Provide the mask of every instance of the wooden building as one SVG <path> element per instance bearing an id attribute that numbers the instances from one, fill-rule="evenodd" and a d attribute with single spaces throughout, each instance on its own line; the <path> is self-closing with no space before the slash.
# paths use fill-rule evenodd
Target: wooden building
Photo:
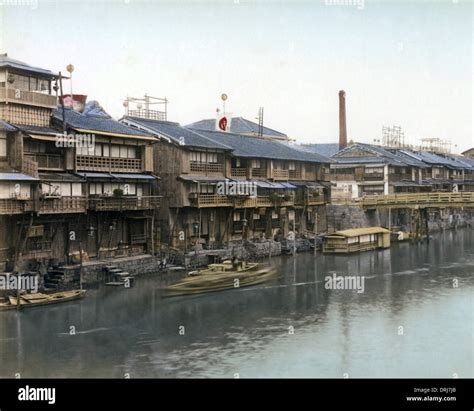
<path id="1" fill-rule="evenodd" d="M 348 253 L 386 248 L 390 248 L 390 231 L 381 227 L 369 227 L 367 228 L 360 228 L 337 231 L 334 233 L 325 236 L 323 240 L 323 253 Z"/>
<path id="2" fill-rule="evenodd" d="M 315 233 L 318 210 L 329 200 L 330 187 L 327 181 L 330 160 L 324 157 L 301 152 L 278 142 L 234 133 L 192 129 L 175 123 L 135 117 L 126 117 L 121 120 L 127 125 L 155 135 L 160 141 L 155 147 L 155 172 L 160 175 L 160 193 L 164 196 L 161 217 L 163 233 L 162 240 L 176 247 L 191 247 L 200 242 L 207 247 L 221 246 L 232 241 L 247 239 L 270 238 L 286 234 L 291 228 L 302 234 Z"/>
<path id="3" fill-rule="evenodd" d="M 36 269 L 41 265 L 78 261 L 79 250 L 83 250 L 83 256 L 87 258 L 139 254 L 153 250 L 153 217 L 159 201 L 155 194 L 155 177 L 153 173 L 153 149 L 154 137 L 128 127 L 111 118 L 94 104 L 86 105 L 85 112 L 76 112 L 72 108 L 58 109 L 59 76 L 48 70 L 37 68 L 2 55 L 0 59 L 0 225 L 0 270 L 12 270 L 15 262 L 22 262 L 18 269 Z"/>

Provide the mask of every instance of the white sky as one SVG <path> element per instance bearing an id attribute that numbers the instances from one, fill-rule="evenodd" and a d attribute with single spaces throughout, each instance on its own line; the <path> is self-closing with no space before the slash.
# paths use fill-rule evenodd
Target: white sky
<path id="1" fill-rule="evenodd" d="M 210 1 L 148 2 L 129 0 L 101 2 L 79 1 L 0 0 L 0 52 L 37 66 L 64 72 L 68 63 L 74 63 L 74 93 L 89 94 L 89 100 L 97 99 L 109 113 L 118 118 L 123 114 L 122 100 L 126 96 L 166 96 L 170 101 L 168 119 L 185 124 L 215 115 L 215 109 L 221 106 L 220 94 L 228 93 L 227 111 L 254 120 L 260 106 L 265 106 L 265 125 L 284 132 L 301 142 L 336 142 L 338 138 L 338 89 L 346 90 L 349 139 L 365 142 L 380 138 L 382 125 L 401 125 L 411 143 L 420 137 L 438 137 L 452 140 L 454 151 L 459 152 L 473 146 L 473 3 L 464 0 L 377 2 L 365 0 L 364 7 L 327 5 L 332 0 L 307 2 L 295 1 Z"/>

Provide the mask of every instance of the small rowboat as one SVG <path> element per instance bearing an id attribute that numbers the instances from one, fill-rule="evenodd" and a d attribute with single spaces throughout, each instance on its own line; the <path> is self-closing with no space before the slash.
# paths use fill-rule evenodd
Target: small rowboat
<path id="1" fill-rule="evenodd" d="M 53 304 L 71 301 L 83 298 L 86 294 L 86 290 L 70 290 L 72 291 L 67 291 L 51 293 L 41 293 L 21 294 L 19 303 L 20 309 Z M 3 301 L 0 301 L 0 311 L 5 310 L 18 309 L 18 300 L 16 296 L 10 296 Z"/>
<path id="2" fill-rule="evenodd" d="M 250 286 L 262 283 L 274 278 L 276 274 L 276 270 L 271 268 L 264 268 L 258 269 L 258 263 L 252 263 L 237 270 L 229 269 L 228 264 L 212 264 L 206 269 L 196 272 L 199 274 L 188 273 L 191 275 L 177 283 L 163 289 L 165 297 L 196 294 L 220 291 L 229 289 L 233 289 Z M 224 265 L 226 267 L 217 267 Z"/>

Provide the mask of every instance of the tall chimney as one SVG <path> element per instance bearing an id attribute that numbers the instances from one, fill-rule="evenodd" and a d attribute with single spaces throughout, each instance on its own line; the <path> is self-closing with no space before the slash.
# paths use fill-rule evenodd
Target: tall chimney
<path id="1" fill-rule="evenodd" d="M 347 135 L 346 118 L 345 95 L 345 91 L 340 89 L 339 93 L 339 149 L 341 150 L 347 146 Z"/>

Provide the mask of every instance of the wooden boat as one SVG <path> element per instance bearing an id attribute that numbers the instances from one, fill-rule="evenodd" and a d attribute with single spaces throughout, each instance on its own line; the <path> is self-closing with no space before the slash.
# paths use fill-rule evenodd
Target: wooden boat
<path id="1" fill-rule="evenodd" d="M 259 267 L 259 263 L 255 263 L 245 262 L 245 261 L 237 263 L 237 267 L 234 267 L 232 261 L 227 260 L 222 263 L 217 263 L 208 265 L 205 269 L 194 271 L 188 273 L 189 276 L 194 276 L 212 274 L 220 273 L 237 272 L 245 272 L 255 270 Z"/>
<path id="2" fill-rule="evenodd" d="M 83 298 L 86 294 L 86 290 L 70 290 L 72 291 L 67 291 L 51 293 L 40 293 L 22 294 L 20 297 L 20 309 L 52 304 L 71 301 Z M 4 301 L 0 301 L 0 311 L 5 310 L 18 309 L 18 301 L 16 296 L 10 296 Z"/>
<path id="3" fill-rule="evenodd" d="M 181 281 L 165 288 L 165 297 L 205 293 L 237 288 L 245 287 L 262 283 L 267 281 L 276 276 L 276 270 L 272 268 L 262 268 L 258 269 L 258 263 L 250 263 L 240 269 L 230 269 L 227 263 L 221 264 L 212 264 L 206 269 L 202 270 L 197 274 L 187 277 Z"/>

